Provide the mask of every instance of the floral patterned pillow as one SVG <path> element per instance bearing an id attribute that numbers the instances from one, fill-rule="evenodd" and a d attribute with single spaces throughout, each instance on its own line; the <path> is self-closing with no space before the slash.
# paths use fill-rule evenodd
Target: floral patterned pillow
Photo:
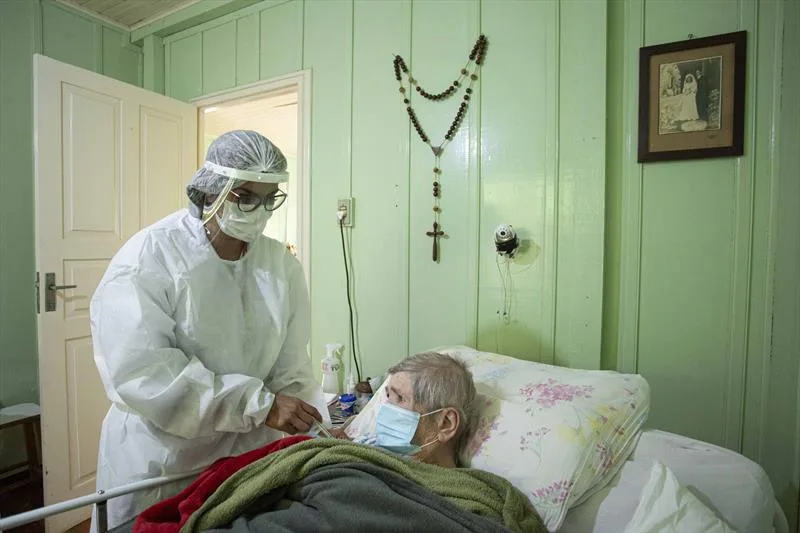
<path id="1" fill-rule="evenodd" d="M 605 371 L 577 370 L 530 362 L 462 347 L 437 350 L 459 357 L 470 367 L 479 395 L 479 417 L 476 430 L 461 460 L 473 467 L 503 476 L 529 497 L 550 531 L 556 531 L 562 524 L 567 511 L 604 485 L 632 451 L 640 428 L 646 419 L 649 408 L 649 386 L 641 376 Z M 385 399 L 383 386 L 347 430 L 350 437 L 373 432 L 377 408 Z"/>

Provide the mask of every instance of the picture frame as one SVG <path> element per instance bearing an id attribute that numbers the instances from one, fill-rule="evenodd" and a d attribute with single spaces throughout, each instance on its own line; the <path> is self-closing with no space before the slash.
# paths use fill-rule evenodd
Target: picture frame
<path id="1" fill-rule="evenodd" d="M 650 46 L 640 48 L 638 162 L 648 162 L 738 156 L 744 153 L 744 135 L 747 32 L 740 31 L 731 33 Z"/>

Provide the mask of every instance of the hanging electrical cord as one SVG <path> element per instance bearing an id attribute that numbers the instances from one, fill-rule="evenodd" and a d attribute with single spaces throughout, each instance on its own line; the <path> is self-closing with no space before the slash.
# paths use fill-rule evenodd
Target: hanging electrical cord
<path id="1" fill-rule="evenodd" d="M 351 287 L 348 262 L 347 257 L 347 249 L 345 241 L 344 228 L 344 219 L 340 218 L 339 223 L 346 280 L 347 298 L 349 313 L 349 320 L 351 344 L 351 352 L 356 369 L 356 373 L 358 382 L 362 382 L 361 373 L 356 352 L 355 335 L 353 309 L 351 295 Z"/>
<path id="2" fill-rule="evenodd" d="M 356 281 L 356 277 L 355 262 L 353 256 L 352 234 L 345 231 L 347 255 L 347 260 L 349 265 L 350 277 L 350 291 L 353 304 L 352 307 L 352 335 L 355 340 L 357 362 L 363 367 L 363 363 L 359 333 L 359 322 L 360 318 L 355 289 Z"/>
<path id="3" fill-rule="evenodd" d="M 499 275 L 501 280 L 503 291 L 503 305 L 502 312 L 498 311 L 498 314 L 505 324 L 510 324 L 511 301 L 513 290 L 513 280 L 510 269 L 510 263 L 508 258 L 504 258 L 505 268 L 505 273 L 501 265 L 501 258 L 499 254 L 496 257 L 496 262 Z"/>
<path id="4" fill-rule="evenodd" d="M 506 275 L 508 282 L 508 286 L 506 304 L 506 324 L 510 324 L 511 320 L 513 300 L 515 293 L 514 279 L 511 268 L 512 267 L 512 263 L 510 259 L 506 257 L 505 265 L 506 263 Z"/>
<path id="5" fill-rule="evenodd" d="M 494 332 L 495 348 L 497 353 L 503 353 L 503 347 L 501 342 L 503 333 L 502 332 L 504 326 L 510 326 L 514 291 L 514 284 L 513 275 L 511 269 L 511 259 L 506 255 L 497 254 L 496 259 L 496 263 L 498 272 L 502 285 L 503 298 L 502 309 L 497 311 L 498 319 L 501 325 L 496 328 Z"/>

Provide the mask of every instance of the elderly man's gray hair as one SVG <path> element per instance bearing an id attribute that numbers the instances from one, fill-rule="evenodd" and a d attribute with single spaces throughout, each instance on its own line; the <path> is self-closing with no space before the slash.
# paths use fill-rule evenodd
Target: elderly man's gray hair
<path id="1" fill-rule="evenodd" d="M 459 411 L 460 423 L 456 436 L 456 456 L 461 457 L 475 426 L 476 408 L 476 390 L 472 376 L 464 362 L 452 356 L 435 352 L 423 352 L 405 359 L 388 370 L 389 374 L 405 373 L 409 375 L 413 390 L 413 403 L 415 408 L 421 408 L 423 413 L 447 407 L 455 408 Z"/>

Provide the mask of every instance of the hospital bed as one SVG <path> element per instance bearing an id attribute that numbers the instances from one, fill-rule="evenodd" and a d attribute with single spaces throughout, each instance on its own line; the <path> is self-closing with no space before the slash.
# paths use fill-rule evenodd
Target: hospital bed
<path id="1" fill-rule="evenodd" d="M 787 520 L 777 503 L 770 482 L 762 468 L 742 455 L 714 445 L 686 437 L 655 430 L 641 430 L 641 416 L 628 446 L 622 448 L 622 458 L 589 490 L 579 500 L 568 505 L 569 509 L 558 521 L 558 531 L 565 533 L 622 533 L 636 511 L 654 460 L 666 465 L 683 485 L 720 518 L 739 533 L 790 533 Z M 619 374 L 571 370 L 515 360 L 495 354 L 488 354 L 464 347 L 440 348 L 467 361 L 473 373 L 479 393 L 502 393 L 501 389 L 511 387 L 504 381 L 504 373 L 516 379 L 527 373 L 544 383 L 553 383 L 556 378 L 568 383 L 573 375 L 579 384 L 585 375 L 594 380 L 612 379 Z M 147 480 L 7 518 L 0 518 L 0 532 L 83 506 L 97 505 L 100 533 L 105 533 L 105 501 L 121 495 L 193 477 L 196 473 Z M 375 396 L 347 431 L 366 431 L 383 395 L 376 391 Z M 505 459 L 517 464 L 526 462 L 530 459 L 518 452 L 516 457 L 512 454 Z M 547 396 L 547 405 L 552 406 L 554 398 L 563 399 L 564 389 L 560 389 L 559 396 Z M 513 474 L 504 475 L 528 495 Z M 537 385 L 525 390 L 545 390 Z M 491 427 L 502 426 L 502 412 L 499 421 Z M 508 402 L 512 409 L 519 406 Z M 576 385 L 575 391 L 585 390 Z M 481 438 L 491 441 L 487 434 Z M 481 469 L 482 464 L 472 465 Z"/>
<path id="2" fill-rule="evenodd" d="M 97 511 L 98 533 L 107 533 L 107 501 L 116 497 L 154 488 L 195 477 L 199 474 L 201 470 L 191 472 L 154 478 L 133 483 L 127 485 L 106 490 L 98 490 L 97 493 L 54 504 L 30 511 L 5 518 L 0 517 L 0 532 L 5 531 L 32 523 L 63 513 L 84 507 L 95 505 Z"/>
<path id="3" fill-rule="evenodd" d="M 739 533 L 789 533 L 788 521 L 775 501 L 770 483 L 763 470 L 754 463 L 736 453 L 696 440 L 660 431 L 646 430 L 642 434 L 632 456 L 608 485 L 568 512 L 560 531 L 564 533 L 621 533 L 632 516 L 647 475 L 650 459 L 657 458 L 674 470 L 683 483 L 694 488 Z M 104 520 L 104 502 L 114 497 L 192 477 L 194 473 L 143 481 L 35 510 L 27 513 L 0 519 L 0 531 L 7 530 L 81 507 L 98 504 L 99 533 L 105 533 Z"/>

